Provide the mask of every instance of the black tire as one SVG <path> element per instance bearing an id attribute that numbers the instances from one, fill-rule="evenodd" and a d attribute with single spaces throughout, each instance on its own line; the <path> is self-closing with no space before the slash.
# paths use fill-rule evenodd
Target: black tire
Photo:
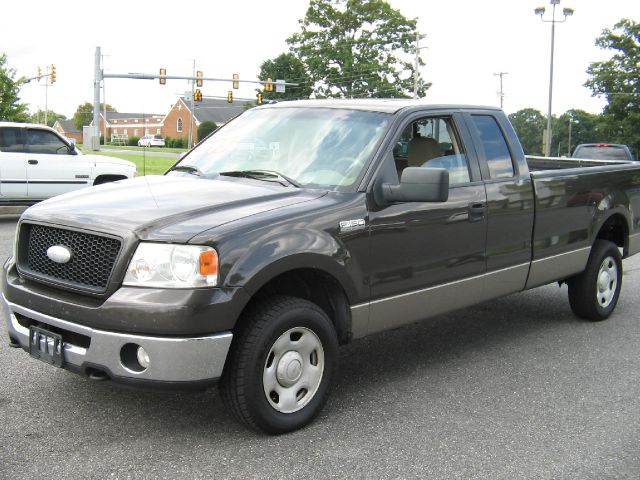
<path id="1" fill-rule="evenodd" d="M 338 340 L 333 324 L 324 311 L 313 303 L 296 297 L 276 296 L 259 302 L 248 310 L 241 320 L 240 327 L 233 340 L 220 383 L 220 388 L 223 400 L 235 417 L 250 428 L 272 434 L 279 434 L 298 429 L 306 425 L 319 413 L 326 402 L 338 364 Z"/>
<path id="2" fill-rule="evenodd" d="M 612 313 L 616 307 L 622 286 L 622 262 L 620 252 L 614 243 L 604 240 L 596 240 L 592 248 L 586 268 L 582 273 L 568 280 L 568 291 L 571 308 L 575 315 L 581 318 L 592 321 L 599 321 L 607 319 Z"/>

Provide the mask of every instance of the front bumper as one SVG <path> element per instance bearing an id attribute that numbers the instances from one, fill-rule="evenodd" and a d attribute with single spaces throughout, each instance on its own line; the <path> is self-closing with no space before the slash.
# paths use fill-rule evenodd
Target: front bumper
<path id="1" fill-rule="evenodd" d="M 29 351 L 29 325 L 40 325 L 61 333 L 64 341 L 63 355 L 64 367 L 75 372 L 87 374 L 101 372 L 107 375 L 110 379 L 127 383 L 150 386 L 154 384 L 168 384 L 175 386 L 194 384 L 203 386 L 213 382 L 221 375 L 232 338 L 232 333 L 228 332 L 200 336 L 186 337 L 154 336 L 112 332 L 84 326 L 32 310 L 8 301 L 3 295 L 8 311 L 7 323 L 9 336 L 18 343 L 24 350 Z M 135 371 L 128 367 L 124 347 L 131 344 L 143 347 L 149 355 L 150 365 L 142 371 Z"/>

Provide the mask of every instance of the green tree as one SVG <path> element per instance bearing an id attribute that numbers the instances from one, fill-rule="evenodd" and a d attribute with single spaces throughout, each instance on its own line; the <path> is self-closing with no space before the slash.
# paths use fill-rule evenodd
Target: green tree
<path id="1" fill-rule="evenodd" d="M 263 81 L 269 78 L 274 80 L 278 79 L 282 79 L 292 83 L 298 83 L 300 86 L 286 86 L 284 93 L 277 93 L 274 88 L 272 92 L 264 91 L 263 95 L 264 100 L 277 99 L 288 99 L 309 98 L 313 90 L 311 78 L 307 72 L 305 67 L 302 61 L 292 53 L 284 53 L 275 58 L 264 61 L 261 65 L 261 69 L 258 78 Z"/>
<path id="2" fill-rule="evenodd" d="M 599 125 L 602 141 L 629 144 L 637 156 L 640 149 L 640 24 L 628 19 L 623 19 L 612 28 L 603 30 L 602 35 L 596 39 L 595 44 L 601 48 L 613 51 L 612 57 L 608 60 L 593 62 L 589 65 L 587 72 L 590 78 L 584 85 L 591 89 L 594 96 L 604 96 L 608 103 L 605 107 Z"/>
<path id="3" fill-rule="evenodd" d="M 543 145 L 542 147 L 543 136 L 543 132 L 546 127 L 546 117 L 538 110 L 531 108 L 526 108 L 513 113 L 508 116 L 521 142 L 525 154 L 530 155 L 542 155 Z"/>
<path id="4" fill-rule="evenodd" d="M 19 103 L 20 99 L 19 94 L 20 87 L 26 80 L 22 77 L 15 80 L 16 70 L 7 66 L 7 57 L 4 53 L 0 55 L 0 120 L 24 122 L 28 121 L 27 105 Z"/>
<path id="5" fill-rule="evenodd" d="M 51 110 L 47 110 L 47 125 L 51 127 L 54 125 L 57 120 L 65 120 L 68 118 L 64 115 Z M 38 108 L 38 111 L 30 115 L 28 121 L 32 123 L 44 123 L 45 119 L 45 111 Z"/>
<path id="6" fill-rule="evenodd" d="M 311 0 L 304 19 L 300 20 L 301 31 L 291 36 L 287 41 L 292 51 L 304 64 L 311 78 L 316 96 L 323 97 L 409 97 L 413 90 L 414 60 L 417 19 L 409 20 L 383 0 Z M 418 77 L 418 95 L 423 96 L 430 85 Z"/>
<path id="7" fill-rule="evenodd" d="M 563 155 L 570 156 L 577 145 L 581 143 L 593 143 L 599 141 L 599 132 L 598 128 L 599 116 L 587 112 L 579 109 L 571 109 L 561 115 L 553 124 L 552 149 L 552 155 Z"/>
<path id="8" fill-rule="evenodd" d="M 198 141 L 201 141 L 212 132 L 218 128 L 215 122 L 211 121 L 204 121 L 198 126 L 197 131 L 197 135 Z"/>
<path id="9" fill-rule="evenodd" d="M 81 132 L 84 126 L 90 125 L 93 119 L 93 104 L 89 102 L 85 102 L 85 103 L 78 106 L 72 118 L 73 124 L 78 128 Z M 113 107 L 107 103 L 106 108 L 107 112 L 116 112 L 117 110 Z M 104 110 L 104 103 L 100 105 L 100 111 L 103 112 Z"/>

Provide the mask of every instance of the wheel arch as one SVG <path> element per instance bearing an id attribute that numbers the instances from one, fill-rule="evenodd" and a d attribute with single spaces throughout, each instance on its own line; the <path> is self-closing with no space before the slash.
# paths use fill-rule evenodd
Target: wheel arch
<path id="1" fill-rule="evenodd" d="M 626 215 L 622 212 L 618 211 L 614 211 L 602 221 L 601 225 L 593 239 L 592 244 L 598 239 L 607 240 L 613 243 L 623 250 L 623 257 L 628 256 L 629 246 L 629 221 Z"/>
<path id="2" fill-rule="evenodd" d="M 127 179 L 126 175 L 104 174 L 103 175 L 99 175 L 94 181 L 93 185 L 98 185 L 115 181 Z"/>
<path id="3" fill-rule="evenodd" d="M 250 298 L 240 314 L 239 321 L 242 321 L 244 312 L 266 297 L 277 295 L 287 295 L 305 299 L 311 301 L 323 310 L 334 324 L 340 344 L 348 343 L 352 336 L 352 327 L 350 306 L 351 304 L 349 288 L 341 281 L 334 271 L 324 268 L 315 263 L 306 263 L 307 266 L 291 266 L 289 262 L 280 261 L 269 266 L 269 275 L 259 274 L 248 282 L 245 287 L 245 291 L 249 294 Z M 352 290 L 351 295 L 356 295 Z"/>

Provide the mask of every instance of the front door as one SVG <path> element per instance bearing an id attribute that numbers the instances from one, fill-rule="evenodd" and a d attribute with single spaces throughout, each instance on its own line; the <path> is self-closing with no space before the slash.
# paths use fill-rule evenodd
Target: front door
<path id="1" fill-rule="evenodd" d="M 393 162 L 399 177 L 406 166 L 447 168 L 450 175 L 449 201 L 438 203 L 397 203 L 380 209 L 372 208 L 369 215 L 371 234 L 371 302 L 368 334 L 420 320 L 454 308 L 468 306 L 483 298 L 483 275 L 486 270 L 486 238 L 487 232 L 486 195 L 474 152 L 465 152 L 463 138 L 469 134 L 456 114 L 410 119 L 402 129 L 394 154 L 389 153 L 386 162 Z"/>
<path id="2" fill-rule="evenodd" d="M 30 199 L 40 199 L 47 198 L 74 190 L 88 184 L 90 180 L 90 164 L 84 157 L 71 150 L 68 144 L 51 131 L 38 129 L 27 129 L 26 134 L 26 150 L 28 183 L 27 190 Z"/>

